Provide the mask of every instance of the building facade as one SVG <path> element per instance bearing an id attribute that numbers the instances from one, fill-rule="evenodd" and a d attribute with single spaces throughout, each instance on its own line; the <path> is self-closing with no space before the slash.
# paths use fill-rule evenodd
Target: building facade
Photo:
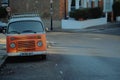
<path id="1" fill-rule="evenodd" d="M 69 16 L 69 12 L 75 9 L 89 8 L 98 7 L 102 8 L 104 12 L 107 12 L 105 11 L 110 12 L 112 8 L 113 0 L 53 0 L 52 6 L 53 8 L 53 18 L 56 19 L 61 19 L 65 18 Z M 50 0 L 0 0 L 1 4 L 1 6 L 9 6 L 11 9 L 11 14 L 20 13 L 38 13 L 44 18 L 50 18 L 50 9 L 51 5 L 50 4 Z M 108 10 L 109 8 L 109 11 Z"/>
<path id="2" fill-rule="evenodd" d="M 99 7 L 103 9 L 103 12 L 108 12 L 112 12 L 112 5 L 114 0 L 61 0 L 60 3 L 60 16 L 61 18 L 65 17 L 65 13 L 68 17 L 69 16 L 69 12 L 76 9 L 89 8 Z M 67 5 L 64 4 L 65 2 L 66 4 Z M 109 11 L 108 10 L 109 8 Z"/>

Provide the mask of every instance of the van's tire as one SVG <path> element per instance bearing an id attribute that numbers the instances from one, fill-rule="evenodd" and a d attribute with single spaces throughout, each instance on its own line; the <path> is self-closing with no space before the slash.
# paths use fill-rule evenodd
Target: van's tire
<path id="1" fill-rule="evenodd" d="M 41 55 L 43 60 L 46 60 L 46 54 L 43 54 Z"/>

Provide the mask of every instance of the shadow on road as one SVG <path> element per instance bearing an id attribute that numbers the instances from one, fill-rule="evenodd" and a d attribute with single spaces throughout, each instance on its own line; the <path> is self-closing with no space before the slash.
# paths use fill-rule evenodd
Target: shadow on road
<path id="1" fill-rule="evenodd" d="M 9 57 L 6 59 L 6 63 L 25 63 L 36 62 L 45 61 L 47 59 L 45 59 L 41 56 L 23 56 L 25 57 L 21 56 L 23 57 L 19 56 L 20 57 L 16 56 L 18 57 Z"/>

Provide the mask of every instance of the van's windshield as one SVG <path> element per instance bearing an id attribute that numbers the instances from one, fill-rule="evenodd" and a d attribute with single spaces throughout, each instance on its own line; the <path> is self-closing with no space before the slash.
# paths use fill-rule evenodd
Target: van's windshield
<path id="1" fill-rule="evenodd" d="M 38 21 L 16 21 L 18 22 L 14 22 L 9 24 L 7 33 L 10 34 L 15 34 L 28 33 L 39 33 L 44 31 L 44 29 L 42 23 Z"/>

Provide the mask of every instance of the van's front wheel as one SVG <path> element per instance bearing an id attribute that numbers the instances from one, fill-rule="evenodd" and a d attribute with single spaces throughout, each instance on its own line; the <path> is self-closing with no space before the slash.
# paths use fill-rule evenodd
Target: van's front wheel
<path id="1" fill-rule="evenodd" d="M 46 60 L 46 54 L 43 54 L 41 55 L 42 59 Z"/>

